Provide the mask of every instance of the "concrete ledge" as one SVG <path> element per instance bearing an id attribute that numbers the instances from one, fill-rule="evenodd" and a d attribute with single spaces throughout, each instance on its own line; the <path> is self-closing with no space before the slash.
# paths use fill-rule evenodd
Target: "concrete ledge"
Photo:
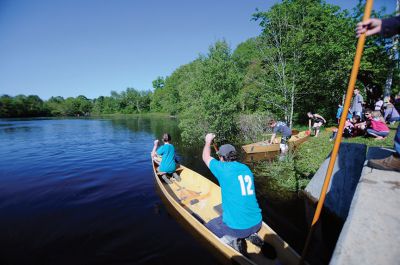
<path id="1" fill-rule="evenodd" d="M 365 144 L 343 143 L 340 146 L 339 152 L 335 164 L 331 180 L 324 205 L 327 208 L 332 212 L 344 220 L 346 219 L 354 193 L 362 171 L 366 156 L 366 152 L 367 148 Z M 322 186 L 324 181 L 330 158 L 330 154 L 318 170 L 305 189 L 305 193 L 308 198 L 315 202 L 319 200 Z"/>
<path id="2" fill-rule="evenodd" d="M 330 262 L 331 265 L 336 265 L 382 264 L 400 264 L 400 173 L 393 171 L 386 171 L 369 168 L 366 160 L 359 183 L 355 192 L 354 196 L 347 219 L 344 225 Z M 372 147 L 368 149 L 367 159 L 383 158 L 391 155 L 391 151 L 387 149 Z"/>

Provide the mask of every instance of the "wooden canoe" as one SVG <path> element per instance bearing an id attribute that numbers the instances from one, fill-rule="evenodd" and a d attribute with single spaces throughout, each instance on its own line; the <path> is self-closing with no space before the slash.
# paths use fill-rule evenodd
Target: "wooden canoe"
<path id="1" fill-rule="evenodd" d="M 184 166 L 180 165 L 177 172 L 182 180 L 178 182 L 173 179 L 170 185 L 162 181 L 161 177 L 157 170 L 158 165 L 153 160 L 153 169 L 155 178 L 155 182 L 161 198 L 171 214 L 193 234 L 203 242 L 223 263 L 252 264 L 277 264 L 278 259 L 281 264 L 298 264 L 299 260 L 298 254 L 285 242 L 267 225 L 263 222 L 262 227 L 258 233 L 260 237 L 273 246 L 277 253 L 277 258 L 273 260 L 268 258 L 263 255 L 260 248 L 246 240 L 247 252 L 247 256 L 243 255 L 231 247 L 224 243 L 207 228 L 204 224 L 221 214 L 221 194 L 220 187 L 208 179 Z"/>
<path id="2" fill-rule="evenodd" d="M 250 144 L 242 146 L 243 150 L 247 153 L 249 154 L 253 153 L 274 152 L 280 151 L 280 137 L 277 137 L 274 142 L 276 143 L 270 144 L 266 141 L 263 141 Z M 305 132 L 307 131 L 302 131 L 295 135 L 292 135 L 288 142 L 289 148 L 297 147 L 299 145 L 308 139 L 309 135 Z"/>
<path id="3" fill-rule="evenodd" d="M 271 152 L 253 153 L 245 153 L 241 160 L 243 163 L 247 164 L 251 164 L 255 162 L 264 161 L 271 161 L 275 160 L 277 155 L 279 155 L 279 151 L 275 151 L 277 152 Z"/>

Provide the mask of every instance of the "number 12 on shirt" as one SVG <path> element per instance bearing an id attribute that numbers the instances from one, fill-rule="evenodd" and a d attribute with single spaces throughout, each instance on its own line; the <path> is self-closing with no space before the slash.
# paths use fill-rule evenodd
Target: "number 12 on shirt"
<path id="1" fill-rule="evenodd" d="M 252 185 L 253 185 L 251 177 L 248 175 L 246 175 L 243 179 L 243 176 L 241 175 L 239 175 L 238 178 L 241 188 L 242 196 L 253 195 L 254 193 L 254 189 L 253 191 Z"/>

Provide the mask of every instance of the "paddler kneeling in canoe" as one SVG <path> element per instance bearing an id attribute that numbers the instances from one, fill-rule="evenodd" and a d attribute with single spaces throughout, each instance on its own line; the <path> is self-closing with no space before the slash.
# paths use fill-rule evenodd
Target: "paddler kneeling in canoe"
<path id="1" fill-rule="evenodd" d="M 203 160 L 217 179 L 221 188 L 222 198 L 222 215 L 208 222 L 205 226 L 209 229 L 223 241 L 231 246 L 243 254 L 245 252 L 244 247 L 244 239 L 249 239 L 252 243 L 261 247 L 263 245 L 263 241 L 257 234 L 262 225 L 262 215 L 256 197 L 253 174 L 249 168 L 244 164 L 237 162 L 237 153 L 234 147 L 229 144 L 222 145 L 219 150 L 219 161 L 211 157 L 210 145 L 215 137 L 213 133 L 208 133 L 205 138 L 205 144 L 202 156 Z"/>
<path id="2" fill-rule="evenodd" d="M 167 174 L 172 175 L 175 180 L 180 181 L 179 174 L 175 173 L 176 167 L 175 149 L 171 143 L 171 137 L 168 133 L 164 133 L 162 139 L 164 144 L 157 149 L 159 140 L 154 140 L 154 146 L 151 154 L 155 162 L 158 163 L 160 162 L 156 160 L 157 156 L 162 156 L 162 159 L 160 165 L 157 170 L 162 174 L 162 178 L 167 184 L 172 184 L 171 180 L 168 178 Z"/>

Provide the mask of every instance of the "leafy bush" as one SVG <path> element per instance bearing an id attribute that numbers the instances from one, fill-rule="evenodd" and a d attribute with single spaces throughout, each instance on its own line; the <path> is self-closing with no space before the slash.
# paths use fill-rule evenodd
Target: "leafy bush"
<path id="1" fill-rule="evenodd" d="M 262 113 L 247 114 L 243 114 L 239 115 L 238 122 L 238 128 L 240 132 L 240 137 L 246 142 L 250 142 L 248 141 L 254 142 L 258 141 L 262 137 L 263 133 L 267 131 L 272 131 L 266 125 L 267 121 L 273 117 L 273 115 L 269 113 L 261 112 Z"/>

